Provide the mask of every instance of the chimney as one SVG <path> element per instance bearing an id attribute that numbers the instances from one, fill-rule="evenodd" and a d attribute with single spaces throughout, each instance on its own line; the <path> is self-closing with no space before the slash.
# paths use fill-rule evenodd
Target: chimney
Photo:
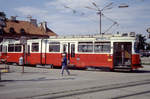
<path id="1" fill-rule="evenodd" d="M 35 19 L 30 19 L 30 23 L 37 27 L 38 25 L 37 24 L 37 20 Z"/>
<path id="2" fill-rule="evenodd" d="M 134 37 L 136 36 L 136 33 L 135 32 L 131 32 L 130 31 L 129 36 Z"/>
<path id="3" fill-rule="evenodd" d="M 11 18 L 11 21 L 16 21 L 16 17 L 18 16 L 11 16 L 10 20 Z"/>
<path id="4" fill-rule="evenodd" d="M 47 22 L 45 21 L 43 22 L 41 22 L 41 26 L 43 27 L 46 32 L 47 28 Z"/>

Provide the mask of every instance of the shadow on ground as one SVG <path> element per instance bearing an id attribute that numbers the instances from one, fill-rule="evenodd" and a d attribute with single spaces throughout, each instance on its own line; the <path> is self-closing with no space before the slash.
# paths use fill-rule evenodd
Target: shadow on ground
<path id="1" fill-rule="evenodd" d="M 75 78 L 71 77 L 65 77 L 53 78 L 49 79 L 45 77 L 41 77 L 33 79 L 21 80 L 1 80 L 0 82 L 29 82 L 27 81 L 32 82 L 43 81 L 47 81 L 60 80 L 75 80 Z"/>

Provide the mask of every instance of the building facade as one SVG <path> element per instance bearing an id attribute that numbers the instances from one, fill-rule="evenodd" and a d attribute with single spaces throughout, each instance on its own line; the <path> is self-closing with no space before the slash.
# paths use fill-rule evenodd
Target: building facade
<path id="1" fill-rule="evenodd" d="M 49 36 L 57 36 L 57 34 L 47 27 L 47 22 L 41 22 L 39 26 L 37 23 L 37 20 L 35 19 L 30 19 L 30 21 L 26 21 L 16 20 L 16 17 L 12 16 L 10 19 L 6 19 L 5 22 L 5 26 L 2 27 L 4 28 L 1 28 L 2 33 L 1 31 L 0 36 L 1 42 L 4 39 L 20 39 L 22 37 L 29 39 L 44 38 L 49 38 Z"/>

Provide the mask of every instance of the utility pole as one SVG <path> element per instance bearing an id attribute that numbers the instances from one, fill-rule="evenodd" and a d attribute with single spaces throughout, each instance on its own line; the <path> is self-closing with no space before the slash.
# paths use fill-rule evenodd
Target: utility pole
<path id="1" fill-rule="evenodd" d="M 110 3 L 104 7 L 102 8 L 104 9 L 100 9 L 95 2 L 92 2 L 92 4 L 93 4 L 95 8 L 91 7 L 86 6 L 88 7 L 84 7 L 86 8 L 97 11 L 97 15 L 98 14 L 100 19 L 98 20 L 100 21 L 99 24 L 99 33 L 102 34 L 102 20 L 101 19 L 103 14 L 102 11 L 113 8 L 111 7 L 110 6 L 114 3 Z"/>
<path id="2" fill-rule="evenodd" d="M 100 34 L 102 34 L 101 31 L 101 17 L 102 15 L 101 10 L 100 12 L 96 13 L 100 15 Z"/>
<path id="3" fill-rule="evenodd" d="M 98 20 L 100 20 L 99 25 L 99 33 L 102 34 L 102 19 L 101 19 L 103 15 L 104 17 L 104 14 L 102 13 L 105 9 L 106 10 L 112 9 L 112 6 L 113 2 L 112 2 L 105 6 L 101 9 L 99 7 L 96 3 L 92 1 L 93 6 L 94 4 L 94 8 L 92 7 L 88 7 L 90 6 L 84 7 L 86 8 L 97 11 L 97 15 L 98 14 L 100 19 Z M 123 5 L 119 5 L 118 8 L 126 8 L 130 6 L 126 4 L 121 4 Z M 113 23 L 112 27 L 111 25 L 110 28 L 107 29 L 107 31 L 111 28 L 112 28 L 113 24 L 114 25 L 117 24 L 117 25 L 119 24 L 115 21 L 109 18 L 108 19 L 113 22 Z M 106 16 L 105 15 L 105 17 L 106 17 Z M 104 31 L 104 33 L 105 33 L 105 32 Z"/>
<path id="4" fill-rule="evenodd" d="M 21 59 L 21 62 L 23 62 L 22 65 L 22 73 L 24 73 L 24 67 L 26 60 L 25 61 L 26 57 L 25 59 L 26 53 L 25 49 L 26 50 L 25 46 L 26 48 L 27 42 L 27 38 L 25 36 L 21 36 L 23 37 L 20 37 L 20 43 L 22 44 L 23 48 L 23 53 L 22 58 L 24 59 Z"/>

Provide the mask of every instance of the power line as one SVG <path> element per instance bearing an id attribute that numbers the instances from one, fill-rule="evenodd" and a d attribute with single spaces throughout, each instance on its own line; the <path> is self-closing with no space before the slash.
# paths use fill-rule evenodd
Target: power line
<path id="1" fill-rule="evenodd" d="M 105 6 L 101 9 L 100 10 L 99 6 L 93 1 L 91 2 L 94 7 L 95 8 L 87 6 L 84 8 L 86 8 L 97 11 L 97 15 L 98 13 L 100 20 L 100 24 L 99 22 L 100 25 L 99 26 L 100 34 L 102 34 L 101 22 L 101 18 L 103 14 L 102 12 L 105 10 L 112 9 L 112 7 L 111 7 L 113 3 L 114 2 L 112 2 Z"/>

